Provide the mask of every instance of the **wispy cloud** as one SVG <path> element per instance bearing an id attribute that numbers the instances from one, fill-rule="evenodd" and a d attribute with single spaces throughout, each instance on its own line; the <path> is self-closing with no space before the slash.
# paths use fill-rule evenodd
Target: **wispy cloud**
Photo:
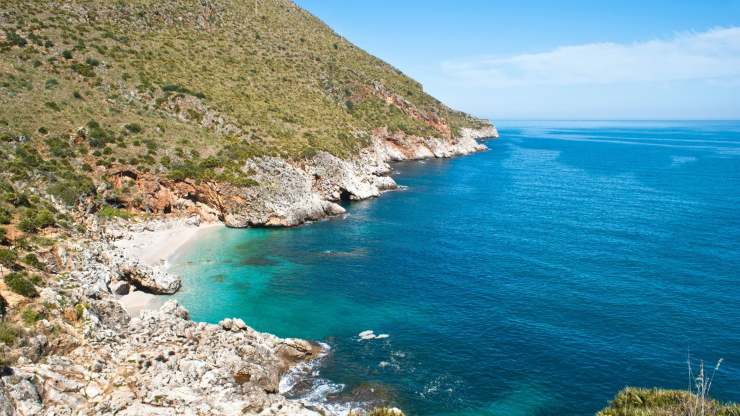
<path id="1" fill-rule="evenodd" d="M 699 33 L 681 33 L 669 39 L 626 44 L 612 43 L 597 43 L 559 47 L 547 52 L 523 54 L 506 57 L 485 57 L 453 62 L 446 62 L 442 65 L 445 73 L 469 86 L 492 87 L 497 88 L 536 85 L 556 85 L 601 84 L 624 82 L 667 81 L 709 79 L 729 81 L 740 80 L 740 27 L 714 29 Z"/>

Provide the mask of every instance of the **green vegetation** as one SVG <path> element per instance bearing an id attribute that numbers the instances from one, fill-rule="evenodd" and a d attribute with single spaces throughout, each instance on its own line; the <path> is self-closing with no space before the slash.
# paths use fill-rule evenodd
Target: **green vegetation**
<path id="1" fill-rule="evenodd" d="M 168 181 L 220 182 L 241 187 L 258 185 L 243 168 L 247 159 L 269 155 L 301 160 L 323 151 L 348 158 L 370 144 L 370 135 L 382 128 L 409 135 L 447 137 L 463 127 L 479 127 L 486 123 L 447 107 L 424 92 L 422 86 L 393 67 L 357 48 L 289 0 L 254 3 L 234 0 L 123 1 L 85 0 L 67 8 L 52 7 L 34 0 L 6 0 L 0 11 L 0 124 L 0 225 L 0 243 L 25 253 L 34 251 L 20 246 L 39 237 L 63 238 L 76 230 L 71 219 L 83 212 L 105 218 L 127 218 L 146 201 L 138 179 L 144 174 Z M 0 252 L 0 260 L 16 268 L 18 259 L 8 251 Z M 30 257 L 23 257 L 24 265 L 39 267 Z"/>
<path id="2" fill-rule="evenodd" d="M 38 258 L 34 253 L 27 253 L 23 258 L 23 262 L 26 264 L 39 270 L 42 270 L 44 267 L 44 265 Z"/>
<path id="3" fill-rule="evenodd" d="M 22 213 L 22 217 L 17 227 L 24 232 L 33 233 L 50 226 L 55 225 L 56 221 L 53 213 L 47 209 L 42 208 L 38 210 L 32 209 L 27 209 Z"/>
<path id="4" fill-rule="evenodd" d="M 162 173 L 176 179 L 224 181 L 239 185 L 255 184 L 240 168 L 248 158 L 264 155 L 302 158 L 323 150 L 346 158 L 368 144 L 368 136 L 376 127 L 416 135 L 445 137 L 465 126 L 481 126 L 484 122 L 452 110 L 424 92 L 422 86 L 391 66 L 357 48 L 288 0 L 277 0 L 258 4 L 233 0 L 159 2 L 151 0 L 116 2 L 97 0 L 76 3 L 76 8 L 50 8 L 33 0 L 8 0 L 0 13 L 0 26 L 6 38 L 0 48 L 0 177 L 25 189 L 30 185 L 47 192 L 71 206 L 92 193 L 93 171 L 122 164 L 134 167 L 137 171 Z M 26 214 L 24 227 L 32 233 L 49 225 L 37 224 L 36 214 Z"/>
<path id="5" fill-rule="evenodd" d="M 26 307 L 21 313 L 21 319 L 25 325 L 29 326 L 33 326 L 37 322 L 45 317 L 45 313 L 41 311 L 36 310 L 31 307 Z"/>
<path id="6" fill-rule="evenodd" d="M 740 405 L 732 404 L 725 404 L 709 399 L 705 399 L 703 410 L 700 405 L 702 398 L 687 391 L 658 389 L 626 388 L 617 394 L 608 407 L 599 412 L 596 416 L 689 416 L 698 415 L 736 416 L 740 415 Z"/>
<path id="7" fill-rule="evenodd" d="M 18 272 L 13 272 L 8 274 L 4 277 L 4 281 L 10 290 L 16 293 L 29 298 L 37 297 L 38 293 L 33 283 L 28 279 L 26 274 Z"/>
<path id="8" fill-rule="evenodd" d="M 15 341 L 21 334 L 20 330 L 14 325 L 10 323 L 6 322 L 0 322 L 0 341 L 6 345 L 12 345 Z"/>
<path id="9" fill-rule="evenodd" d="M 108 205 L 104 205 L 97 213 L 99 217 L 106 218 L 130 218 L 133 216 L 130 212 L 117 208 Z"/>
<path id="10" fill-rule="evenodd" d="M 0 265 L 1 265 L 7 268 L 12 268 L 14 267 L 18 257 L 16 252 L 12 249 L 0 248 Z"/>

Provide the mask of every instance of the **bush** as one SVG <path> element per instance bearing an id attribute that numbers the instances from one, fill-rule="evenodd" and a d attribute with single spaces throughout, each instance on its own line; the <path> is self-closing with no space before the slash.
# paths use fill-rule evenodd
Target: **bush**
<path id="1" fill-rule="evenodd" d="M 73 54 L 72 51 L 68 50 L 64 50 L 62 53 L 62 56 L 66 59 L 68 60 L 73 58 Z"/>
<path id="2" fill-rule="evenodd" d="M 10 268 L 14 267 L 17 260 L 17 255 L 14 251 L 10 249 L 0 248 L 0 265 Z"/>
<path id="3" fill-rule="evenodd" d="M 10 290 L 16 293 L 29 298 L 37 297 L 38 293 L 33 283 L 29 280 L 28 280 L 24 274 L 15 272 L 9 274 L 4 277 L 4 281 Z"/>
<path id="4" fill-rule="evenodd" d="M 23 231 L 29 233 L 34 233 L 42 229 L 55 225 L 56 221 L 53 213 L 47 209 L 41 209 L 37 210 L 29 209 L 24 212 L 22 219 L 18 224 L 18 228 Z"/>
<path id="5" fill-rule="evenodd" d="M 127 131 L 133 134 L 142 133 L 143 129 L 140 124 L 136 123 L 129 123 L 124 126 Z"/>
<path id="6" fill-rule="evenodd" d="M 94 66 L 87 64 L 76 63 L 71 65 L 72 70 L 76 72 L 84 77 L 91 78 L 96 76 L 94 70 Z"/>
<path id="7" fill-rule="evenodd" d="M 19 35 L 14 31 L 7 31 L 6 29 L 5 33 L 6 37 L 6 41 L 8 44 L 17 46 L 21 47 L 25 47 L 28 43 L 26 39 Z"/>
<path id="8" fill-rule="evenodd" d="M 0 227 L 0 244 L 1 244 L 5 241 L 7 234 L 6 228 Z"/>
<path id="9" fill-rule="evenodd" d="M 13 325 L 9 323 L 4 322 L 0 322 L 0 342 L 1 342 L 9 346 L 13 344 L 18 337 L 20 336 L 20 332 L 18 328 Z"/>
<path id="10" fill-rule="evenodd" d="M 35 310 L 30 307 L 26 307 L 21 313 L 21 318 L 24 323 L 29 326 L 33 325 L 40 320 L 44 318 L 45 314 L 41 312 Z"/>
<path id="11" fill-rule="evenodd" d="M 100 65 L 100 63 L 97 59 L 90 57 L 88 57 L 85 62 L 88 66 L 92 67 L 96 67 Z"/>
<path id="12" fill-rule="evenodd" d="M 23 258 L 23 262 L 37 269 L 42 270 L 44 267 L 44 265 L 38 258 L 34 253 L 29 253 Z"/>
<path id="13" fill-rule="evenodd" d="M 129 212 L 122 209 L 116 208 L 109 205 L 104 205 L 98 212 L 98 216 L 105 218 L 122 218 L 127 219 L 132 217 L 134 215 Z"/>

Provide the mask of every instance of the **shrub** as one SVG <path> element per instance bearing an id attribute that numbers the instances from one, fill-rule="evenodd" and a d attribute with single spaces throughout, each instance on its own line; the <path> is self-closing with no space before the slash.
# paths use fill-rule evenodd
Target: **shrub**
<path id="1" fill-rule="evenodd" d="M 23 262 L 37 269 L 42 270 L 44 267 L 44 265 L 38 258 L 34 253 L 28 253 L 27 255 L 23 257 Z"/>
<path id="2" fill-rule="evenodd" d="M 30 199 L 28 197 L 25 193 L 17 193 L 13 192 L 8 199 L 10 203 L 17 207 L 23 206 L 24 207 L 30 207 L 31 205 Z"/>
<path id="3" fill-rule="evenodd" d="M 0 265 L 10 268 L 14 267 L 17 260 L 17 255 L 14 251 L 10 249 L 0 248 Z"/>
<path id="4" fill-rule="evenodd" d="M 8 209 L 1 207 L 0 208 L 0 224 L 8 224 L 10 223 L 12 218 L 12 214 Z"/>
<path id="5" fill-rule="evenodd" d="M 61 109 L 58 104 L 52 101 L 47 101 L 46 103 L 45 101 L 45 106 L 50 109 L 57 112 L 61 111 Z"/>
<path id="6" fill-rule="evenodd" d="M 129 123 L 124 126 L 127 131 L 134 134 L 140 133 L 144 130 L 143 129 L 140 124 L 136 123 Z"/>
<path id="7" fill-rule="evenodd" d="M 73 93 L 73 97 L 76 99 L 82 100 L 83 98 L 80 92 L 78 91 L 74 91 Z"/>
<path id="8" fill-rule="evenodd" d="M 94 66 L 87 64 L 76 63 L 71 65 L 72 70 L 76 72 L 84 77 L 91 78 L 96 76 L 94 70 Z"/>
<path id="9" fill-rule="evenodd" d="M 122 218 L 127 219 L 132 217 L 134 215 L 129 212 L 122 209 L 116 208 L 109 205 L 104 205 L 98 212 L 98 216 L 105 218 Z"/>
<path id="10" fill-rule="evenodd" d="M 85 62 L 88 66 L 95 67 L 99 66 L 100 64 L 100 62 L 96 59 L 91 57 L 87 57 Z"/>
<path id="11" fill-rule="evenodd" d="M 21 47 L 25 47 L 28 43 L 26 39 L 19 35 L 14 31 L 7 31 L 6 29 L 5 33 L 6 37 L 6 41 L 8 44 L 17 46 Z"/>
<path id="12" fill-rule="evenodd" d="M 29 209 L 25 211 L 18 225 L 18 228 L 23 231 L 29 233 L 34 233 L 41 229 L 55 225 L 56 221 L 53 213 L 47 209 L 42 208 L 38 210 Z"/>
<path id="13" fill-rule="evenodd" d="M 1 227 L 0 228 L 0 244 L 2 244 L 4 242 L 7 235 L 7 232 L 5 228 Z"/>
<path id="14" fill-rule="evenodd" d="M 68 60 L 73 58 L 73 52 L 69 50 L 65 50 L 62 52 L 62 56 L 66 59 Z"/>
<path id="15" fill-rule="evenodd" d="M 73 206 L 77 204 L 81 197 L 89 194 L 94 191 L 94 185 L 91 179 L 85 176 L 70 173 L 67 178 L 62 179 L 48 187 L 48 192 L 60 199 L 68 206 Z"/>
<path id="16" fill-rule="evenodd" d="M 112 134 L 101 126 L 97 121 L 92 120 L 87 123 L 88 135 L 88 140 L 91 146 L 96 147 L 102 147 L 113 140 Z"/>
<path id="17" fill-rule="evenodd" d="M 21 313 L 21 318 L 24 323 L 29 326 L 33 325 L 37 322 L 45 317 L 45 313 L 34 310 L 30 307 L 26 307 Z"/>
<path id="18" fill-rule="evenodd" d="M 1 342 L 9 346 L 13 344 L 18 337 L 20 336 L 20 332 L 18 328 L 13 325 L 9 323 L 4 322 L 0 322 L 0 342 Z"/>
<path id="19" fill-rule="evenodd" d="M 59 81 L 53 78 L 49 79 L 45 82 L 45 89 L 52 89 L 56 87 L 59 83 Z"/>
<path id="20" fill-rule="evenodd" d="M 16 293 L 29 298 L 36 297 L 39 295 L 33 283 L 29 280 L 28 280 L 24 274 L 18 272 L 14 272 L 9 274 L 4 277 L 4 281 L 10 290 Z"/>

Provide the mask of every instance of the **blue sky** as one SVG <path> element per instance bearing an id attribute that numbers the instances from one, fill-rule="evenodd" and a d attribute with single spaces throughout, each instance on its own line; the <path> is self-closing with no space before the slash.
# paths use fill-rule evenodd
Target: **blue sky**
<path id="1" fill-rule="evenodd" d="M 298 4 L 310 11 L 358 46 L 385 60 L 421 82 L 427 91 L 456 108 L 494 119 L 740 119 L 740 0 L 676 1 L 470 1 L 405 0 L 401 1 L 297 0 Z"/>

